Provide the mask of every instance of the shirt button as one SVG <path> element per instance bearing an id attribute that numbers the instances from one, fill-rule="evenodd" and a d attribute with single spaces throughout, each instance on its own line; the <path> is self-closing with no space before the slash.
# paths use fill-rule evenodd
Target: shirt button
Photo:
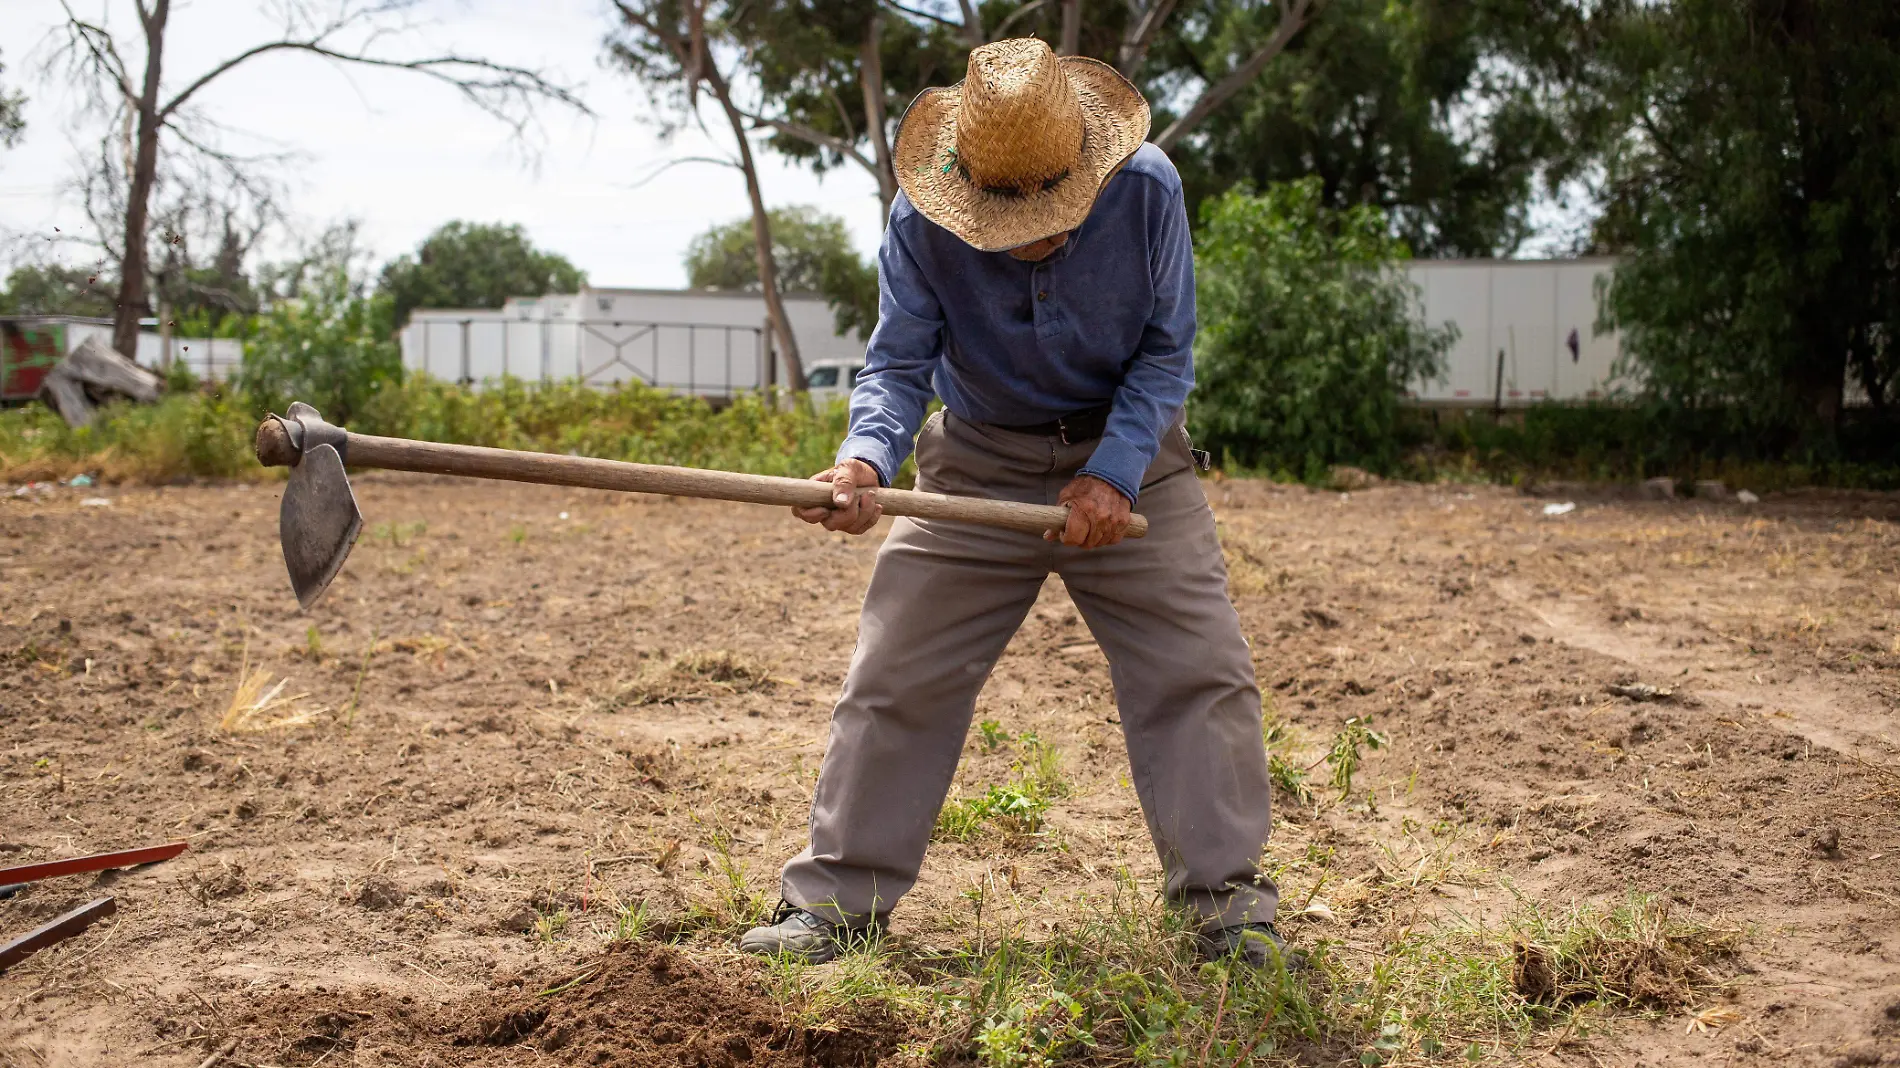
<path id="1" fill-rule="evenodd" d="M 1048 297 L 1047 290 L 1037 292 L 1037 299 L 1040 301 L 1046 301 Z"/>

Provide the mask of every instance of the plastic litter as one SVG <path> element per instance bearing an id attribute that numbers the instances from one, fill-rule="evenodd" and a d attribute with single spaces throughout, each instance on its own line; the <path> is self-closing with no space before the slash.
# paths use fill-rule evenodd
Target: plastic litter
<path id="1" fill-rule="evenodd" d="M 110 507 L 113 503 L 111 499 L 100 497 L 84 498 L 79 504 L 83 507 Z"/>
<path id="2" fill-rule="evenodd" d="M 84 473 L 73 476 L 66 484 L 71 487 L 80 488 L 90 487 L 94 485 L 94 479 L 89 475 Z"/>
<path id="3" fill-rule="evenodd" d="M 1752 505 L 1758 503 L 1760 499 L 1758 496 L 1749 490 L 1744 489 L 1737 492 L 1735 496 L 1738 502 L 1745 505 Z"/>
<path id="4" fill-rule="evenodd" d="M 1570 513 L 1576 509 L 1576 504 L 1571 502 L 1545 504 L 1542 513 L 1546 516 L 1558 516 Z"/>

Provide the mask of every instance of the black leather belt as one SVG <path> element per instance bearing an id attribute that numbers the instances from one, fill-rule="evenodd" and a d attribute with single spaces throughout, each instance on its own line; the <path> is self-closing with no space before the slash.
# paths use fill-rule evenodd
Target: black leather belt
<path id="1" fill-rule="evenodd" d="M 1064 444 L 1076 444 L 1099 439 L 1105 431 L 1112 404 L 1103 404 L 1064 415 L 1048 422 L 1029 425 L 1011 425 L 995 424 L 1001 429 L 1019 433 L 1056 437 Z"/>

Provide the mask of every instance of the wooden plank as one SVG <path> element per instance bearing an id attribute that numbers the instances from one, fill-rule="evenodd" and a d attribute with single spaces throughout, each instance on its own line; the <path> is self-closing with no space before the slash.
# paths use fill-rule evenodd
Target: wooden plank
<path id="1" fill-rule="evenodd" d="M 34 953 L 78 934 L 94 923 L 116 912 L 116 903 L 113 897 L 103 897 L 83 905 L 0 947 L 0 973 Z"/>
<path id="2" fill-rule="evenodd" d="M 188 842 L 180 841 L 161 845 L 30 864 L 0 869 L 0 885 L 27 883 L 51 877 L 135 866 L 170 859 L 182 853 L 188 846 Z"/>

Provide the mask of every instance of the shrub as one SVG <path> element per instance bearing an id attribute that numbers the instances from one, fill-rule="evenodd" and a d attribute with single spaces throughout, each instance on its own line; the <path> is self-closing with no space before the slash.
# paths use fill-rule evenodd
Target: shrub
<path id="1" fill-rule="evenodd" d="M 1428 328 L 1417 316 L 1416 290 L 1395 267 L 1407 253 L 1403 243 L 1390 236 L 1383 213 L 1368 206 L 1336 211 L 1323 207 L 1317 179 L 1271 186 L 1261 195 L 1233 191 L 1204 205 L 1197 250 L 1198 297 L 1202 326 L 1190 419 L 1197 438 L 1227 461 L 1317 479 L 1333 464 L 1346 463 L 1389 471 L 1401 455 L 1401 396 L 1409 383 L 1442 375 L 1445 353 L 1456 338 L 1454 327 Z"/>

